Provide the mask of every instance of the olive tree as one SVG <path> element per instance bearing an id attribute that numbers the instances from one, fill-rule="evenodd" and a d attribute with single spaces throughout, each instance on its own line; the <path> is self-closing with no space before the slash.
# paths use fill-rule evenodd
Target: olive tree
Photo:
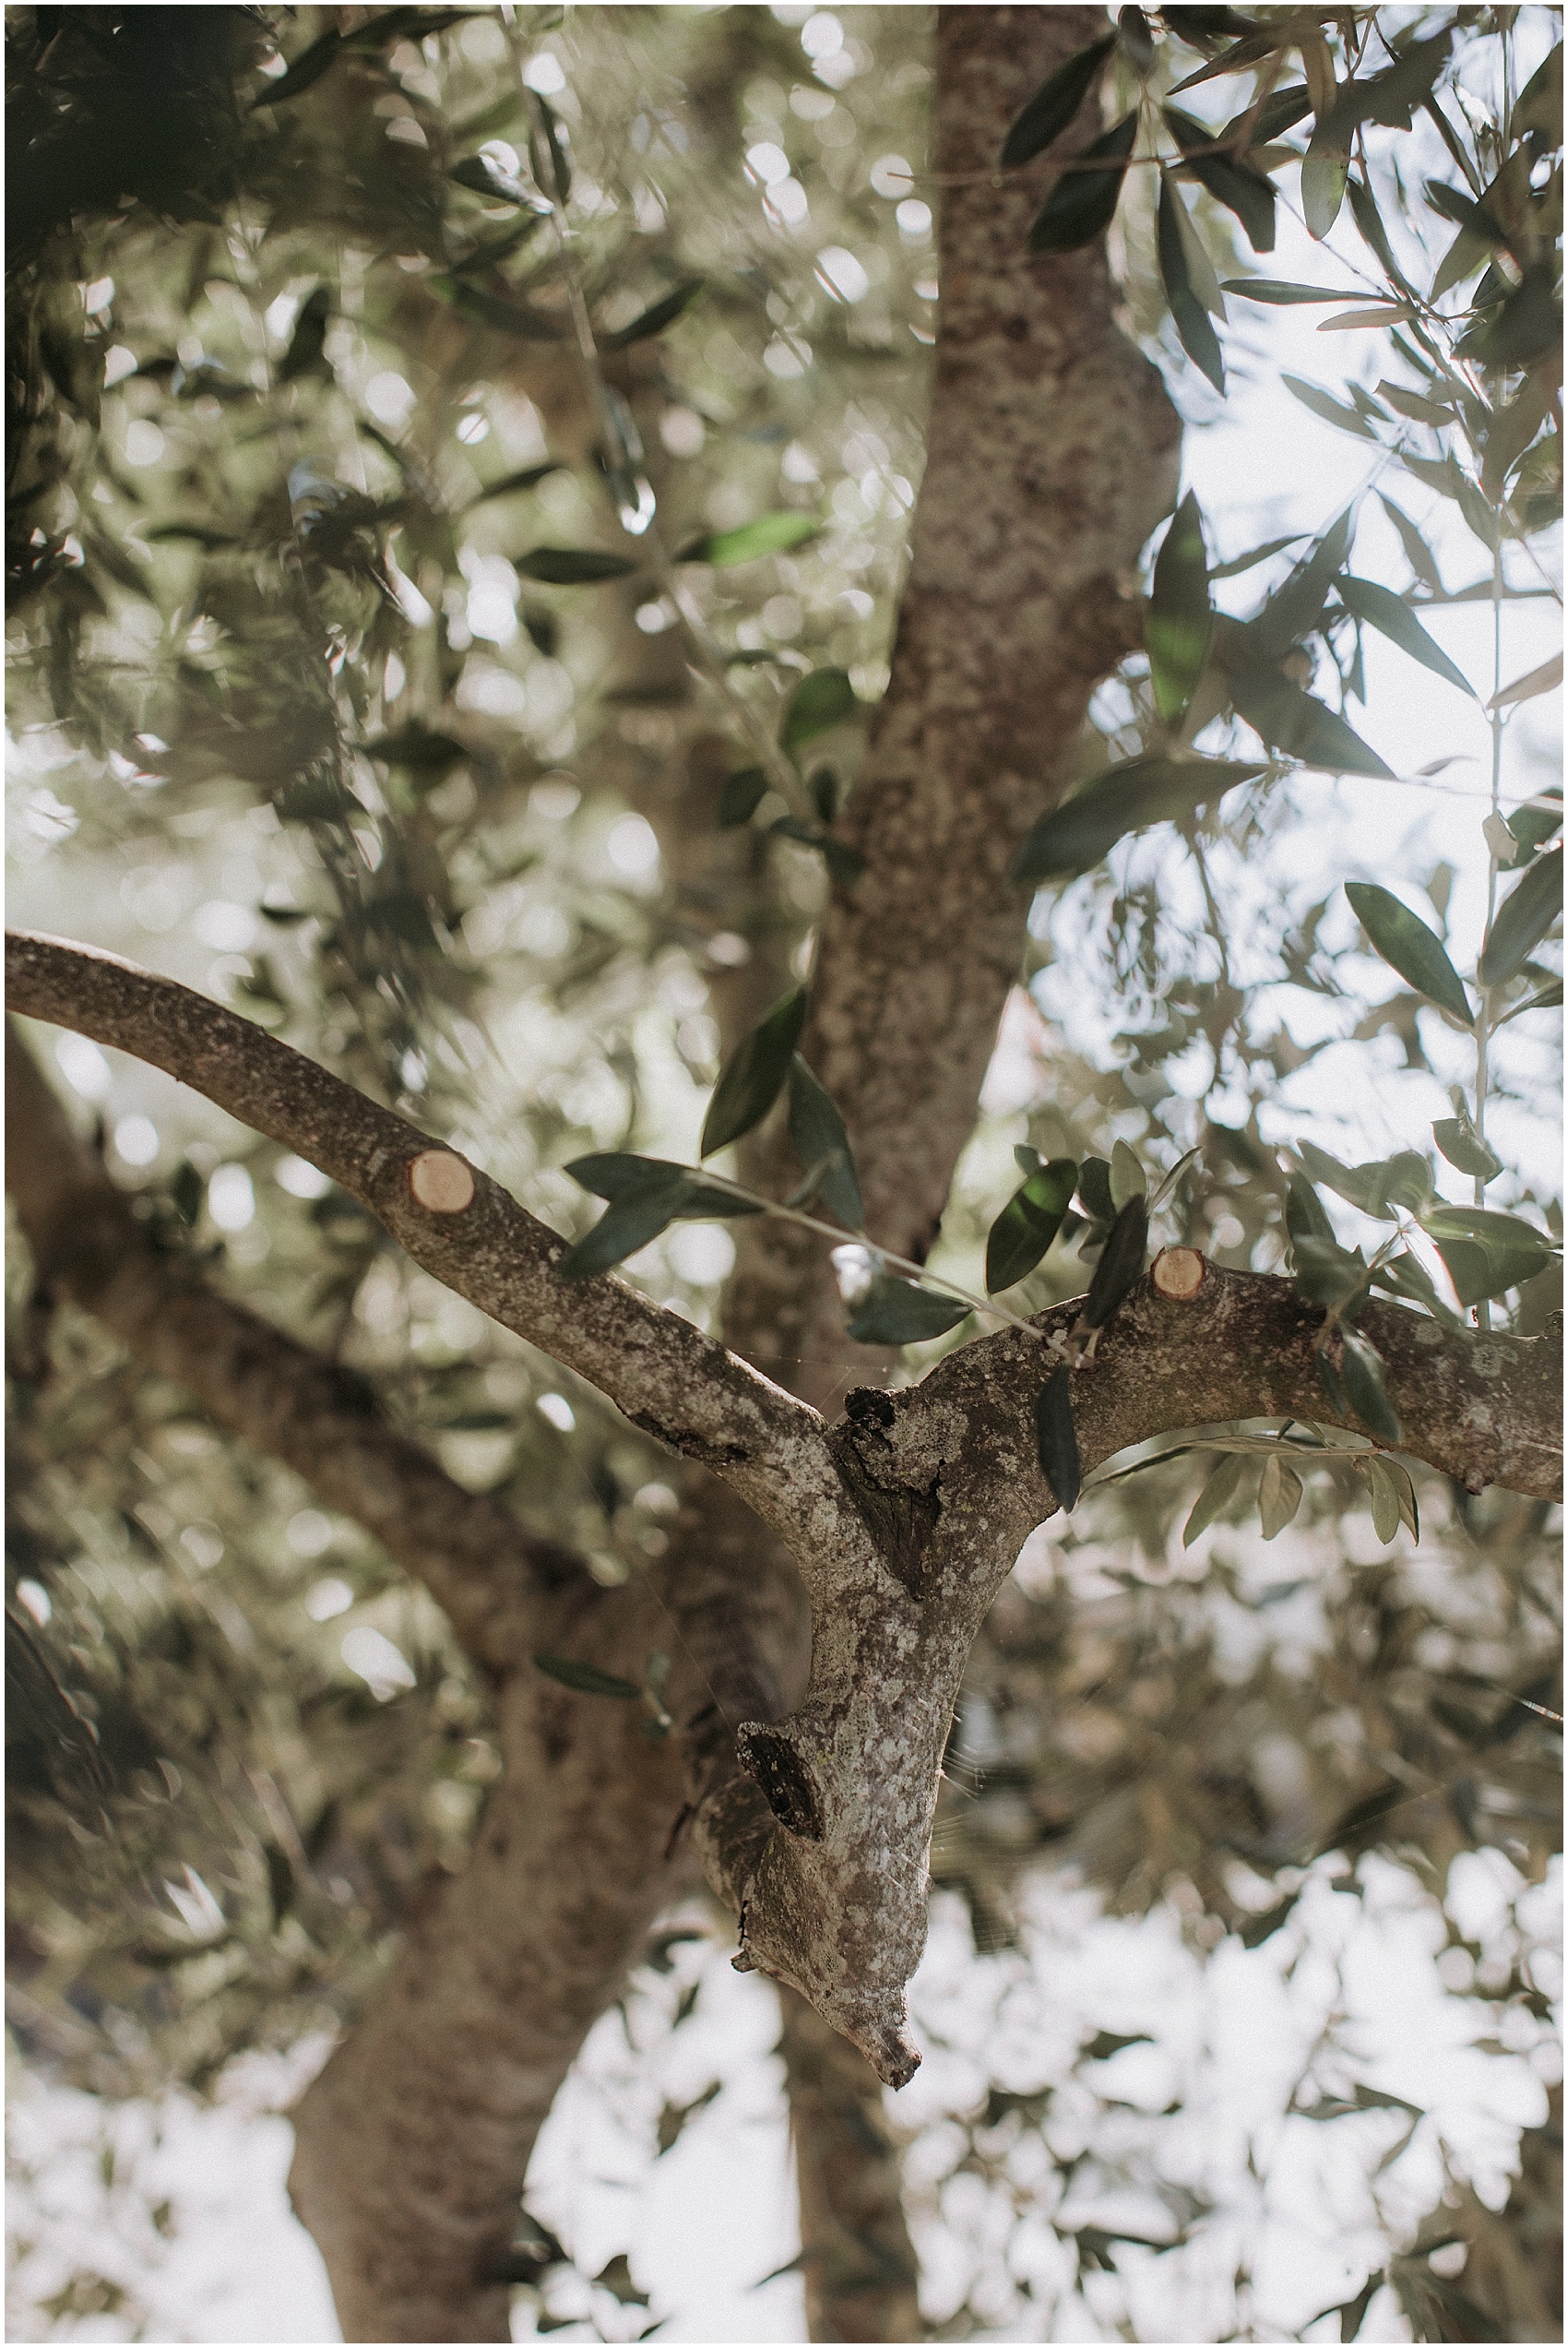
<path id="1" fill-rule="evenodd" d="M 150 837 L 219 855 L 245 825 L 255 913 L 206 987 L 51 934 L 7 955 L 12 1011 L 130 1056 L 211 1102 L 244 1163 L 283 1170 L 271 1265 L 210 1186 L 209 1140 L 129 1195 L 40 1073 L 42 1038 L 12 1034 L 7 1178 L 31 1285 L 18 1305 L 24 1452 L 43 1496 L 21 1561 L 47 1598 L 49 1534 L 109 1556 L 175 1539 L 178 1509 L 128 1500 L 139 1429 L 212 1424 L 205 1519 L 249 1526 L 259 1558 L 299 1477 L 434 1604 L 417 1616 L 425 1662 L 390 1685 L 326 1696 L 234 1696 L 255 1633 L 207 1596 L 116 1585 L 99 1657 L 45 1603 L 16 1615 L 27 1717 L 44 1749 L 23 1797 L 36 1833 L 63 1808 L 81 1854 L 39 1850 L 58 1901 L 74 1868 L 101 1915 L 151 1878 L 179 1815 L 239 1857 L 184 1937 L 158 1942 L 141 1905 L 100 1926 L 92 1961 L 119 2005 L 191 2030 L 184 1966 L 243 1950 L 210 1984 L 220 2001 L 182 2049 L 188 2077 L 333 1990 L 351 2020 L 299 2110 L 291 2191 L 325 2256 L 346 2337 L 503 2340 L 556 2247 L 518 2218 L 535 2137 L 592 2022 L 618 1996 L 653 1926 L 697 1882 L 732 1916 L 737 1966 L 778 1983 L 816 2336 L 914 2336 L 914 2273 L 881 2093 L 919 2064 L 905 1985 L 921 1958 L 943 1765 L 973 1655 L 1026 1538 L 1094 1484 L 1189 1538 L 1257 1495 L 1265 1535 L 1369 1506 L 1380 1537 L 1420 1539 L 1419 1494 L 1527 1547 L 1560 1486 L 1554 1253 L 1527 1172 L 1504 1162 L 1514 1020 L 1561 999 L 1546 941 L 1562 907 L 1557 802 L 1503 792 L 1509 717 L 1552 677 L 1467 679 L 1420 614 L 1539 591 L 1538 548 L 1560 511 L 1558 57 L 1538 10 L 939 9 L 815 18 L 816 72 L 759 141 L 800 11 L 18 10 L 13 29 L 9 510 L 18 722 L 72 780 L 34 802 L 50 874 Z M 1349 716 L 1368 631 L 1488 705 L 1493 744 L 1484 919 L 1473 936 L 1412 909 L 1402 870 L 1278 923 L 1277 976 L 1342 999 L 1334 958 L 1372 949 L 1404 989 L 1366 1030 L 1454 1080 L 1453 1114 L 1349 1166 L 1313 1139 L 1281 1157 L 1266 1112 L 1286 1071 L 1226 956 L 1228 851 L 1242 862 L 1308 804 L 1314 776 L 1392 779 Z M 1318 416 L 1365 442 L 1408 578 L 1363 575 L 1372 491 L 1305 536 L 1218 558 L 1215 519 L 1182 488 L 1178 387 L 1223 393 L 1244 306 L 1325 304 L 1395 379 L 1290 388 Z M 1049 963 L 1053 908 L 1099 908 L 1129 998 L 1167 1002 L 1153 1084 L 1118 1086 L 1126 1060 L 1057 1076 L 1059 1098 L 1018 1144 L 1010 1195 L 976 1209 L 954 1188 L 1019 979 Z M 543 844 L 588 788 L 651 826 L 664 878 L 617 896 Z M 362 1336 L 386 1282 L 449 1293 L 498 1333 L 422 1359 Z M 497 1765 L 392 1865 L 376 1836 L 388 1788 L 420 1787 L 468 1734 Z M 1538 1614 L 1519 1615 L 1511 1676 L 1445 1734 L 1503 1740 L 1552 1716 Z M 508 1074 L 508 1035 L 566 1010 L 599 1028 L 596 1097 Z M 827 507 L 811 436 L 826 396 L 882 416 L 862 489 Z M 645 976 L 678 969 L 700 1021 L 662 1050 L 682 1101 L 711 1087 L 699 1131 L 655 1100 Z M 1212 1109 L 1239 1079 L 1245 1128 L 1147 1115 L 1134 1147 L 1122 1110 L 1173 1096 L 1157 1073 L 1200 1043 Z M 1128 881 L 1124 841 L 1170 843 L 1202 888 L 1178 985 L 1159 887 Z M 682 1293 L 659 1245 L 690 1224 L 733 1234 L 720 1298 Z M 1423 489 L 1468 532 L 1478 578 L 1452 590 L 1425 534 L 1383 484 Z M 1221 1826 L 1182 1863 L 1223 1927 L 1227 1852 L 1277 1869 L 1289 1853 Z M 584 1492 L 518 1365 L 555 1364 L 580 1400 Z M 1378 1783 L 1336 1786 L 1311 1852 L 1375 1843 Z M 200 1721 L 161 1730 L 154 1687 L 223 1716 L 240 1775 L 196 1760 Z M 1300 204 L 1327 284 L 1267 275 L 1282 206 Z M 982 1931 L 1006 1902 L 982 1865 L 953 1871 Z M 444 1437 L 507 1437 L 501 1472 L 463 1471 Z M 780 143 L 834 119 L 821 187 Z M 846 242 L 819 248 L 814 277 L 790 243 L 813 206 Z M 1486 1818 L 1450 1803 L 1432 1851 L 1486 1839 Z M 46 1904 L 29 1925 L 36 1972 L 61 1973 Z M 707 194 L 752 179 L 739 225 Z"/>

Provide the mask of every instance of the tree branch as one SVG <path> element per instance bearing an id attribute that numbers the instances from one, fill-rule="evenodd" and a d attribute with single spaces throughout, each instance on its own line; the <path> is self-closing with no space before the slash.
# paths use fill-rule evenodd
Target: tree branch
<path id="1" fill-rule="evenodd" d="M 610 1277 L 569 1283 L 554 1270 L 566 1245 L 481 1172 L 259 1027 L 186 987 L 89 947 L 30 934 L 6 933 L 7 988 L 12 1009 L 77 1031 L 164 1069 L 251 1126 L 306 1158 L 363 1203 L 422 1269 L 596 1386 L 646 1433 L 722 1476 L 798 1552 L 808 1585 L 822 1573 L 874 1571 L 874 1562 L 841 1491 L 818 1414 L 686 1322 Z M 421 1203 L 421 1162 L 436 1157 L 468 1172 L 467 1204 Z"/>
<path id="2" fill-rule="evenodd" d="M 358 1375 L 321 1357 L 207 1284 L 179 1257 L 156 1248 L 94 1150 L 74 1136 L 59 1102 L 12 1025 L 6 1022 L 6 1182 L 42 1288 L 57 1284 L 121 1339 L 142 1365 L 187 1388 L 214 1422 L 305 1478 L 327 1506 L 360 1523 L 438 1600 L 467 1650 L 493 1672 L 513 1669 L 537 1646 L 540 1601 L 571 1582 L 592 1584 L 575 1553 L 529 1532 L 497 1505 L 457 1485 L 423 1448 L 386 1424 L 371 1386 Z"/>
<path id="3" fill-rule="evenodd" d="M 1141 608 L 1129 589 L 1143 543 L 1176 499 L 1181 425 L 1156 371 L 1123 334 L 1102 239 L 1071 255 L 1031 256 L 1028 234 L 1039 191 L 1020 173 L 996 184 L 992 171 L 1008 124 L 1039 83 L 1106 29 L 1094 7 L 939 8 L 934 62 L 934 169 L 984 179 L 942 191 L 938 233 L 942 293 L 926 457 L 886 693 L 840 831 L 867 862 L 858 881 L 834 889 L 818 943 L 802 1053 L 845 1116 L 876 1243 L 922 1262 L 935 1236 L 1025 945 L 1029 894 L 1008 878 L 1012 857 L 1031 824 L 1067 787 L 1093 690 L 1141 640 Z M 841 1353 L 837 1300 L 819 1244 L 760 1220 L 742 1227 L 725 1335 L 780 1359 Z M 779 1163 L 759 1186 L 778 1196 L 797 1179 L 778 1145 Z M 801 1390 L 823 1400 L 807 1366 Z M 1099 133 L 1086 118 L 1076 144 Z"/>

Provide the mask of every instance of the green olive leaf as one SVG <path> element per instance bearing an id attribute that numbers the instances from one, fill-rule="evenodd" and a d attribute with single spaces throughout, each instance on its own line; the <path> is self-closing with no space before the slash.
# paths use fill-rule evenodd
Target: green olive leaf
<path id="1" fill-rule="evenodd" d="M 1423 921 L 1388 890 L 1372 883 L 1347 883 L 1346 895 L 1378 954 L 1413 988 L 1467 1027 L 1474 1017 L 1466 991 L 1440 939 Z"/>

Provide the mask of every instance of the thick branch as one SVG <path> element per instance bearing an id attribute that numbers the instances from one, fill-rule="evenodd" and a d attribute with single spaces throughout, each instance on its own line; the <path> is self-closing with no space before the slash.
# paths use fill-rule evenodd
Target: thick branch
<path id="1" fill-rule="evenodd" d="M 927 1854 L 940 1761 L 968 1648 L 1024 1539 L 1056 1506 L 1036 1460 L 1035 1404 L 1046 1370 L 1039 1345 L 1012 1332 L 958 1349 L 912 1389 L 856 1391 L 832 1440 L 898 1588 L 890 1600 L 868 1608 L 858 1587 L 820 1592 L 814 1604 L 812 1678 L 802 1705 L 787 1722 L 742 1728 L 739 1743 L 763 1799 L 737 1785 L 706 1824 L 709 1877 L 725 1886 L 742 1918 L 742 1958 L 794 1985 L 897 2085 L 919 2060 L 905 2035 L 904 1985 L 923 1945 Z M 1160 1433 L 1279 1414 L 1333 1423 L 1313 1357 L 1322 1321 L 1286 1280 L 1209 1269 L 1194 1295 L 1178 1301 L 1142 1285 L 1073 1385 L 1075 1422 L 1086 1470 Z M 1454 1332 L 1394 1305 L 1368 1306 L 1360 1324 L 1387 1361 L 1389 1390 L 1405 1425 L 1405 1451 L 1478 1490 L 1493 1481 L 1542 1498 L 1561 1494 L 1561 1396 L 1557 1333 L 1533 1341 Z M 1067 1304 L 1036 1325 L 1067 1329 L 1078 1307 Z"/>
<path id="2" fill-rule="evenodd" d="M 1181 427 L 1156 372 L 1122 332 L 1103 240 L 1067 256 L 1030 256 L 1027 233 L 1040 191 L 1032 174 L 989 176 L 1010 120 L 1046 77 L 1106 29 L 1094 7 L 942 7 L 935 53 L 934 168 L 973 182 L 943 188 L 939 228 L 942 299 L 925 464 L 887 691 L 844 822 L 845 838 L 868 860 L 861 878 L 834 892 L 819 941 L 803 1053 L 845 1115 L 865 1195 L 868 1232 L 884 1247 L 922 1262 L 934 1238 L 1024 947 L 1028 898 L 1007 876 L 1027 828 L 1066 788 L 1092 692 L 1140 638 L 1138 605 L 1128 590 L 1142 544 L 1175 500 Z M 819 1246 L 804 1234 L 758 1223 L 744 1227 L 726 1332 L 778 1358 L 841 1353 L 837 1301 Z M 1099 128 L 1087 115 L 1075 144 Z"/>
<path id="3" fill-rule="evenodd" d="M 362 1202 L 424 1269 L 599 1388 L 637 1425 L 674 1450 L 711 1467 L 798 1551 L 809 1584 L 819 1564 L 875 1576 L 875 1560 L 846 1506 L 817 1413 L 683 1320 L 608 1277 L 574 1284 L 555 1272 L 565 1244 L 476 1168 L 470 1203 L 455 1213 L 421 1205 L 410 1172 L 432 1149 L 430 1138 L 257 1026 L 184 986 L 92 948 L 30 934 L 6 934 L 7 987 L 12 1009 L 70 1028 L 165 1069 L 251 1126 L 306 1158 Z"/>

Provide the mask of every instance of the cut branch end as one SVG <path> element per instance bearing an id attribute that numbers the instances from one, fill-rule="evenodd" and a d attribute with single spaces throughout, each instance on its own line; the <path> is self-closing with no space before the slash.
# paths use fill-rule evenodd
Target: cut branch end
<path id="1" fill-rule="evenodd" d="M 454 1214 L 463 1212 L 471 1205 L 477 1190 L 472 1171 L 462 1158 L 448 1150 L 433 1149 L 415 1156 L 409 1168 L 410 1189 L 416 1202 L 433 1213 Z"/>
<path id="2" fill-rule="evenodd" d="M 1151 1270 L 1152 1284 L 1158 1294 L 1172 1301 L 1188 1302 L 1196 1296 L 1203 1284 L 1206 1269 L 1206 1260 L 1199 1251 L 1184 1247 L 1164 1249 L 1155 1259 Z"/>

